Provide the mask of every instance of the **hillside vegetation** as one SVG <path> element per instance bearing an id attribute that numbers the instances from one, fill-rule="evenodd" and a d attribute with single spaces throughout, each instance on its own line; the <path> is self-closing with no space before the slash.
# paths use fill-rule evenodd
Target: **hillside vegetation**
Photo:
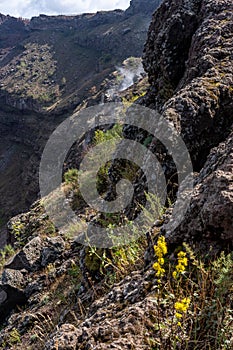
<path id="1" fill-rule="evenodd" d="M 106 125 L 85 135 L 82 141 L 72 146 L 65 162 L 62 189 L 66 197 L 66 201 L 79 218 L 107 228 L 111 240 L 113 228 L 125 224 L 136 238 L 125 245 L 117 244 L 111 248 L 100 248 L 90 244 L 82 245 L 71 224 L 69 231 L 59 232 L 44 209 L 47 198 L 38 199 L 26 212 L 12 217 L 7 224 L 8 245 L 2 246 L 0 264 L 1 273 L 0 286 L 0 349 L 20 349 L 69 350 L 73 349 L 198 350 L 231 350 L 233 346 L 233 140 L 233 64 L 232 59 L 233 9 L 231 0 L 169 0 L 163 2 L 154 14 L 149 28 L 142 61 L 147 75 L 139 75 L 131 86 L 121 90 L 124 69 L 134 66 L 140 67 L 140 60 L 130 57 L 107 77 L 101 70 L 102 82 L 92 88 L 92 92 L 77 106 L 76 111 L 81 111 L 87 107 L 109 101 L 121 101 L 125 111 L 129 111 L 134 104 L 149 107 L 160 112 L 164 119 L 171 121 L 189 150 L 194 170 L 194 189 L 186 193 L 180 187 L 181 201 L 189 197 L 190 203 L 178 225 L 172 225 L 176 219 L 177 173 L 172 157 L 158 139 L 141 129 L 128 124 Z M 131 182 L 136 193 L 133 204 L 121 213 L 100 213 L 87 205 L 81 193 L 79 182 L 81 160 L 86 153 L 103 142 L 123 137 L 140 142 L 144 148 L 156 155 L 166 176 L 168 193 L 165 205 L 161 205 L 159 198 L 150 194 L 145 184 L 145 177 L 135 164 L 122 159 L 106 164 L 100 168 L 97 178 L 97 187 L 102 197 L 111 200 L 115 194 L 117 181 L 123 177 Z M 60 115 L 59 109 L 66 100 L 66 85 L 72 91 L 71 77 L 64 72 L 53 82 L 62 81 L 61 95 L 55 98 L 57 105 L 49 107 L 57 113 L 43 113 L 49 133 L 55 128 L 51 118 L 61 121 L 69 114 Z M 150 226 L 146 226 L 139 232 L 133 231 L 132 221 L 143 206 L 145 197 L 155 208 L 158 215 Z M 41 35 L 38 26 L 45 25 L 41 33 L 46 33 L 48 24 L 57 25 L 56 18 L 42 17 L 34 21 L 34 35 Z M 115 17 L 132 15 L 140 3 L 145 5 L 144 1 L 135 0 L 126 14 L 116 11 Z M 21 118 L 27 118 L 34 128 L 33 112 L 20 113 Z M 50 43 L 42 43 L 47 56 L 51 58 Z M 56 67 L 61 63 L 57 60 L 49 68 Z M 55 197 L 57 193 L 54 189 L 49 198 Z M 108 67 L 110 57 L 105 57 L 105 63 Z M 30 187 L 30 176 L 24 184 Z M 90 21 L 96 18 L 86 14 Z M 43 107 L 48 108 L 48 99 Z M 3 116 L 9 115 L 5 109 Z M 9 132 L 6 126 L 5 135 Z"/>

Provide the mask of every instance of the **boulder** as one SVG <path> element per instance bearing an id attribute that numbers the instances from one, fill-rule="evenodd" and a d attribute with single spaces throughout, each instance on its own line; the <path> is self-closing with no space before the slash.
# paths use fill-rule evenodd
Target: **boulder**
<path id="1" fill-rule="evenodd" d="M 43 242 L 40 237 L 35 237 L 35 238 L 31 240 L 28 244 L 26 244 L 24 248 L 12 258 L 10 262 L 9 262 L 4 266 L 7 268 L 18 270 L 25 269 L 28 271 L 34 271 L 38 270 L 41 266 L 41 256 L 43 248 Z"/>
<path id="2" fill-rule="evenodd" d="M 65 243 L 62 238 L 58 236 L 59 237 L 55 237 L 49 238 L 49 237 L 44 241 L 39 237 L 34 238 L 27 244 L 26 244 L 24 248 L 11 259 L 5 266 L 7 268 L 18 270 L 26 269 L 27 271 L 31 272 L 39 270 L 44 267 L 58 259 L 60 259 L 60 255 L 61 255 L 65 248 Z"/>

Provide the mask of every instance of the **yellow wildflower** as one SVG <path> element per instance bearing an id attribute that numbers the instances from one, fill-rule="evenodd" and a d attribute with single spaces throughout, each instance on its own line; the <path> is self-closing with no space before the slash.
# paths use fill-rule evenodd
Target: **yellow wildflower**
<path id="1" fill-rule="evenodd" d="M 186 267 L 188 264 L 188 260 L 186 256 L 186 253 L 182 251 L 180 252 L 179 252 L 177 256 L 178 256 L 178 263 L 175 268 L 177 270 L 173 272 L 173 277 L 176 278 L 179 273 L 181 273 L 185 272 L 186 268 Z"/>
<path id="2" fill-rule="evenodd" d="M 189 307 L 191 301 L 190 298 L 185 298 L 180 301 L 176 302 L 174 306 L 176 311 L 175 317 L 176 316 L 178 318 L 182 318 L 184 312 L 185 313 Z"/>
<path id="3" fill-rule="evenodd" d="M 162 277 L 165 273 L 165 269 L 163 268 L 164 262 L 165 264 L 164 255 L 167 254 L 167 247 L 165 239 L 165 237 L 161 236 L 158 238 L 157 245 L 154 246 L 154 250 L 158 261 L 153 264 L 153 268 L 156 272 L 156 276 L 158 277 Z"/>
<path id="4" fill-rule="evenodd" d="M 164 236 L 161 236 L 158 238 L 157 245 L 154 246 L 154 250 L 157 257 L 159 258 L 167 254 L 167 247 L 166 243 L 165 238 Z"/>
<path id="5" fill-rule="evenodd" d="M 180 264 L 184 266 L 187 266 L 188 264 L 188 260 L 186 256 L 186 252 L 181 251 L 181 252 L 178 253 L 178 264 Z"/>
<path id="6" fill-rule="evenodd" d="M 160 265 L 164 265 L 164 258 L 158 258 L 158 262 Z"/>
<path id="7" fill-rule="evenodd" d="M 164 275 L 165 271 L 158 262 L 156 262 L 153 264 L 153 268 L 156 272 L 156 276 L 157 276 L 159 277 Z"/>

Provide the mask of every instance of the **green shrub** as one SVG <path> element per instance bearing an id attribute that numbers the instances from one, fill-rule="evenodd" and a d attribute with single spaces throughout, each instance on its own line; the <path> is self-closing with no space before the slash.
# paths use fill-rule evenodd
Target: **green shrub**
<path id="1" fill-rule="evenodd" d="M 66 184 L 77 184 L 78 180 L 78 170 L 76 169 L 69 169 L 64 175 L 64 179 Z"/>

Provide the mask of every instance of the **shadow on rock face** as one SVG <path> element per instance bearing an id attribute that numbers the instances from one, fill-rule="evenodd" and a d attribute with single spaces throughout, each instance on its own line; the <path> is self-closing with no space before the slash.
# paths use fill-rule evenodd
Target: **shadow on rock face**
<path id="1" fill-rule="evenodd" d="M 0 288 L 0 311 L 1 309 L 0 318 L 0 324 L 5 321 L 6 317 L 9 315 L 13 308 L 14 309 L 18 307 L 16 306 L 21 306 L 27 303 L 27 299 L 24 293 L 24 292 L 17 288 L 15 288 L 9 285 L 2 285 Z"/>

